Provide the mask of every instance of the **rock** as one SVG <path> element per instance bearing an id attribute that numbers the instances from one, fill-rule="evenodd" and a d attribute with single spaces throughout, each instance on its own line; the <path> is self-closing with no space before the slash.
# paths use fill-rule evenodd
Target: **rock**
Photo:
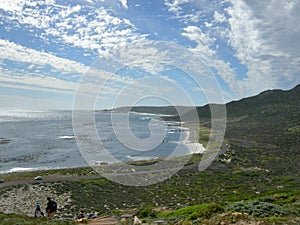
<path id="1" fill-rule="evenodd" d="M 133 215 L 129 214 L 125 214 L 121 216 L 120 219 L 122 223 L 129 222 L 127 221 L 132 221 Z"/>
<path id="2" fill-rule="evenodd" d="M 134 218 L 133 225 L 138 225 L 142 224 L 142 221 L 136 216 L 134 216 Z"/>
<path id="3" fill-rule="evenodd" d="M 0 140 L 0 144 L 7 144 L 11 141 L 7 139 L 6 139 L 1 137 Z"/>

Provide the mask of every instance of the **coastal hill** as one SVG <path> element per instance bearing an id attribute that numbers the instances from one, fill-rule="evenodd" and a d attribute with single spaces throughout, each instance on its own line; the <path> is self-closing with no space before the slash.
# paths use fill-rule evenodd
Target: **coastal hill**
<path id="1" fill-rule="evenodd" d="M 175 116 L 179 114 L 177 113 L 187 113 L 190 109 L 192 107 L 184 106 L 175 106 L 177 107 L 171 106 L 136 106 L 132 107 L 123 107 L 115 108 L 111 110 L 105 110 L 107 111 L 111 111 L 119 113 L 135 112 L 138 113 L 146 113 L 162 115 Z"/>
<path id="2" fill-rule="evenodd" d="M 227 119 L 226 139 L 234 139 L 254 141 L 262 143 L 268 143 L 286 148 L 299 148 L 300 138 L 299 132 L 300 128 L 300 84 L 289 90 L 267 90 L 257 95 L 239 100 L 226 103 Z M 167 115 L 166 120 L 180 120 L 179 114 L 187 122 L 193 122 L 194 113 L 190 113 L 191 107 L 185 106 L 168 106 L 162 107 L 139 106 L 135 107 L 124 107 L 113 109 L 114 112 L 128 112 L 147 113 Z M 213 104 L 209 105 L 201 106 L 196 107 L 199 119 L 201 125 L 209 126 L 211 115 L 210 107 L 214 107 L 216 109 L 221 106 L 217 104 Z"/>
<path id="3" fill-rule="evenodd" d="M 300 99 L 300 85 L 296 85 L 293 89 L 284 91 L 285 90 L 268 90 L 261 93 L 255 96 L 250 97 L 241 99 L 237 101 L 233 101 L 226 104 L 227 115 L 230 119 L 231 117 L 248 116 L 254 116 L 253 119 L 260 119 L 266 116 L 278 114 L 276 116 L 281 118 L 282 113 L 286 112 L 290 114 L 295 112 L 299 109 L 300 105 L 299 103 Z M 147 113 L 167 115 L 173 116 L 174 118 L 179 115 L 188 114 L 184 117 L 188 118 L 189 111 L 192 109 L 188 106 L 135 106 L 133 107 L 125 107 L 115 108 L 111 110 L 107 110 L 105 111 L 122 112 L 130 112 Z M 206 104 L 208 105 L 202 106 L 197 106 L 196 108 L 200 119 L 210 118 L 210 105 Z M 219 104 L 211 104 L 217 107 Z M 295 117 L 298 115 L 291 115 L 290 116 Z M 259 116 L 257 115 L 262 114 Z"/>
<path id="4" fill-rule="evenodd" d="M 300 84 L 294 88 L 288 91 L 276 90 L 269 90 L 255 96 L 232 102 L 226 104 L 227 114 L 227 127 L 224 141 L 229 145 L 228 151 L 218 157 L 207 170 L 199 172 L 198 167 L 202 154 L 194 154 L 188 163 L 174 176 L 157 184 L 138 187 L 126 186 L 101 178 L 90 177 L 97 174 L 90 168 L 84 168 L 61 170 L 27 172 L 6 175 L 0 173 L 0 179 L 9 180 L 15 180 L 42 175 L 45 179 L 45 183 L 41 181 L 33 184 L 23 184 L 0 187 L 0 212 L 24 214 L 30 214 L 37 200 L 46 198 L 45 193 L 52 196 L 59 202 L 59 212 L 57 216 L 66 219 L 65 223 L 59 220 L 57 224 L 74 224 L 70 222 L 82 207 L 87 212 L 96 211 L 99 216 L 112 216 L 121 220 L 125 215 L 136 216 L 146 224 L 300 224 L 300 166 Z M 149 113 L 173 115 L 164 119 L 178 119 L 178 113 L 174 112 L 174 107 L 135 107 L 130 111 Z M 5 224 L 45 224 L 45 220 L 32 220 L 28 218 L 0 213 L 0 220 L 11 221 Z M 208 106 L 197 107 L 200 125 L 209 130 L 210 111 Z M 46 182 L 46 178 L 53 179 L 57 177 L 72 176 L 77 179 L 67 179 L 54 182 Z M 189 107 L 182 107 L 180 113 L 186 114 L 184 118 L 189 118 Z M 145 161 L 134 162 L 136 166 L 156 163 L 155 159 L 153 162 Z M 130 108 L 120 108 L 113 111 L 128 112 Z M 186 120 L 187 124 L 194 121 Z"/>

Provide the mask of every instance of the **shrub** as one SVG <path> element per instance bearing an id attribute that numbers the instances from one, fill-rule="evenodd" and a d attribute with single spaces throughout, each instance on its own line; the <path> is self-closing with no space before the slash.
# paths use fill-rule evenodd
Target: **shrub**
<path id="1" fill-rule="evenodd" d="M 293 214 L 295 214 L 294 210 L 287 208 L 284 207 L 279 205 L 266 202 L 262 202 L 255 200 L 253 201 L 249 201 L 245 202 L 243 201 L 228 205 L 224 208 L 228 211 L 233 211 L 247 213 L 256 217 L 262 217 L 281 216 L 287 216 Z"/>
<path id="2" fill-rule="evenodd" d="M 141 209 L 138 213 L 138 217 L 144 218 L 146 217 L 150 217 L 154 218 L 156 217 L 156 213 L 153 209 L 155 208 L 152 206 L 145 206 L 145 207 Z"/>
<path id="3" fill-rule="evenodd" d="M 187 220 L 194 220 L 201 217 L 202 218 L 209 218 L 212 214 L 220 212 L 223 212 L 224 210 L 221 206 L 215 203 L 211 203 L 209 204 L 204 204 L 186 207 L 175 211 L 174 212 L 166 213 L 161 214 L 160 216 L 167 217 L 181 217 Z"/>

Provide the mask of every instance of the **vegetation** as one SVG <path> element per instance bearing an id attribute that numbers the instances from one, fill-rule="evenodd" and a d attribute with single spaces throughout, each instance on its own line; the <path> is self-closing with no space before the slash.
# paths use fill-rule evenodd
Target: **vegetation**
<path id="1" fill-rule="evenodd" d="M 241 212 L 246 213 L 250 215 L 252 215 L 256 217 L 269 217 L 273 216 L 277 217 L 282 216 L 295 216 L 300 215 L 300 210 L 292 207 L 288 207 L 282 206 L 276 204 L 254 200 L 253 201 L 249 201 L 243 202 L 245 201 L 238 202 L 227 206 L 226 208 L 228 211 Z"/>
<path id="2" fill-rule="evenodd" d="M 45 170 L 37 171 L 21 172 L 17 172 L 6 174 L 0 174 L 0 179 L 2 179 L 6 181 L 14 181 L 21 180 L 32 179 L 37 176 L 41 176 L 44 178 L 48 178 L 48 179 L 61 177 L 73 177 L 88 176 L 97 175 L 97 173 L 90 167 L 86 167 L 82 168 L 71 168 L 59 169 Z"/>
<path id="3" fill-rule="evenodd" d="M 206 127 L 202 126 L 201 126 L 199 130 L 199 137 L 198 142 L 202 144 L 205 148 L 207 145 L 209 140 L 210 134 L 210 129 Z"/>
<path id="4" fill-rule="evenodd" d="M 46 218 L 35 218 L 22 215 L 10 214 L 5 214 L 0 212 L 0 217 L 1 225 L 19 225 L 17 224 L 24 225 L 68 225 L 75 225 L 75 222 L 68 220 L 49 220 Z"/>
<path id="5" fill-rule="evenodd" d="M 164 213 L 159 214 L 159 217 L 170 217 L 183 218 L 187 220 L 194 220 L 198 218 L 210 218 L 213 214 L 221 212 L 225 211 L 224 210 L 221 206 L 215 203 L 211 203 L 209 204 L 204 204 L 192 206 L 187 207 L 176 210 L 176 211 Z"/>

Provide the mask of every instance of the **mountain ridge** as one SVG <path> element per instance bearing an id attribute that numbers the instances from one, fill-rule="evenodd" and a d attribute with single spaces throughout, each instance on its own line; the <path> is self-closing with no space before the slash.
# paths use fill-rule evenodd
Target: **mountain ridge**
<path id="1" fill-rule="evenodd" d="M 241 108 L 241 104 L 245 109 L 247 104 L 255 104 L 260 106 L 262 105 L 274 103 L 278 101 L 286 101 L 290 102 L 295 101 L 299 101 L 300 97 L 300 84 L 299 84 L 289 90 L 285 90 L 277 89 L 267 90 L 262 92 L 257 95 L 231 101 L 225 104 L 229 116 L 237 107 Z M 195 107 L 193 106 L 134 106 L 132 107 L 127 106 L 121 107 L 105 111 L 122 112 L 127 112 L 148 113 L 159 114 L 172 115 L 175 117 L 179 115 L 183 115 L 187 113 Z M 212 103 L 201 106 L 196 106 L 197 111 L 199 116 L 199 118 L 204 117 L 210 117 L 210 106 L 218 107 L 219 106 L 223 106 L 223 104 Z M 246 113 L 242 112 L 240 113 Z"/>

